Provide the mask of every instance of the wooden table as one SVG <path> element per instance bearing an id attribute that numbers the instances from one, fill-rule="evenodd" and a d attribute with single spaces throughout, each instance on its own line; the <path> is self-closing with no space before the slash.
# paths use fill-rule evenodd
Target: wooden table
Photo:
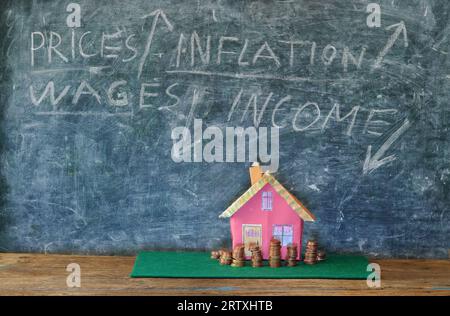
<path id="1" fill-rule="evenodd" d="M 369 260 L 381 265 L 381 289 L 369 289 L 365 280 L 285 280 L 275 279 L 271 280 L 213 279 L 133 279 L 129 277 L 135 257 L 111 256 L 89 256 L 0 253 L 0 295 L 220 295 L 334 295 L 450 295 L 450 260 Z M 69 273 L 65 269 L 69 263 L 78 263 L 81 268 L 81 288 L 67 288 L 66 280 Z"/>

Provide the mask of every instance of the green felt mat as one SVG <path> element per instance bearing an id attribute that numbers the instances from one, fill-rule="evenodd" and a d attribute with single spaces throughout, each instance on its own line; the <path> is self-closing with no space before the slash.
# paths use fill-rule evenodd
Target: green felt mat
<path id="1" fill-rule="evenodd" d="M 140 252 L 137 257 L 130 277 L 137 278 L 250 278 L 281 279 L 366 279 L 370 272 L 366 272 L 368 261 L 364 256 L 344 255 L 329 255 L 326 260 L 315 265 L 308 265 L 301 262 L 295 267 L 289 267 L 271 268 L 265 260 L 264 267 L 256 268 L 251 267 L 251 261 L 246 262 L 246 266 L 240 268 L 220 265 L 217 260 L 210 259 L 210 253 L 200 252 Z"/>

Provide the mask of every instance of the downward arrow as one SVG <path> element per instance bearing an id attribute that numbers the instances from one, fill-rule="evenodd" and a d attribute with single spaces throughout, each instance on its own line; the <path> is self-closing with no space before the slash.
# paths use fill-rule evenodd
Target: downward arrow
<path id="1" fill-rule="evenodd" d="M 385 153 L 391 146 L 411 125 L 408 119 L 405 119 L 403 125 L 389 137 L 386 141 L 371 158 L 372 147 L 373 146 L 369 145 L 367 151 L 365 161 L 363 167 L 363 174 L 365 175 L 372 172 L 376 169 L 387 163 L 394 161 L 397 158 L 393 155 L 383 158 L 382 157 Z"/>
<path id="2" fill-rule="evenodd" d="M 148 57 L 155 32 L 157 23 L 160 17 L 161 17 L 164 22 L 169 30 L 169 31 L 173 31 L 173 27 L 172 25 L 165 14 L 161 9 L 157 9 L 151 13 L 142 17 L 144 19 L 148 18 L 146 17 L 154 16 L 152 25 L 147 41 L 145 49 L 140 61 L 139 66 L 138 75 L 138 79 L 140 78 L 142 74 L 143 68 Z"/>
<path id="3" fill-rule="evenodd" d="M 393 28 L 396 28 L 395 32 L 394 32 L 388 40 L 385 46 L 380 52 L 375 61 L 373 68 L 379 68 L 381 65 L 384 58 L 389 51 L 402 33 L 403 33 L 403 37 L 404 45 L 405 48 L 408 47 L 408 43 L 407 32 L 406 27 L 403 21 L 400 22 L 386 27 L 386 30 L 389 30 Z"/>

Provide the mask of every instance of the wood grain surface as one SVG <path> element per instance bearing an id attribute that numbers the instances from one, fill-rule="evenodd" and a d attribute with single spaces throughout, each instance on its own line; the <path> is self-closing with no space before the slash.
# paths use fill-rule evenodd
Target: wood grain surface
<path id="1" fill-rule="evenodd" d="M 129 277 L 135 257 L 113 256 L 88 256 L 3 253 L 0 257 L 0 295 L 147 295 L 254 295 L 258 296 L 291 295 L 450 295 L 450 260 L 369 260 L 380 264 L 382 281 L 380 289 L 369 289 L 365 280 L 284 280 L 203 279 L 133 279 Z M 81 288 L 67 288 L 66 279 L 69 274 L 65 269 L 69 263 L 78 263 L 81 268 Z"/>

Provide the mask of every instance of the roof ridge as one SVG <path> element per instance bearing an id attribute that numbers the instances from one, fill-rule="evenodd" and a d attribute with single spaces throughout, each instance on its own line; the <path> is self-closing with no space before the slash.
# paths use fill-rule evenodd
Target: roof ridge
<path id="1" fill-rule="evenodd" d="M 219 218 L 226 218 L 230 217 L 234 214 L 257 193 L 260 191 L 265 184 L 269 183 L 273 188 L 286 202 L 297 214 L 301 218 L 306 221 L 315 221 L 315 217 L 301 202 L 272 176 L 269 172 L 265 172 L 261 178 L 248 189 L 238 198 L 223 212 L 219 216 Z"/>

